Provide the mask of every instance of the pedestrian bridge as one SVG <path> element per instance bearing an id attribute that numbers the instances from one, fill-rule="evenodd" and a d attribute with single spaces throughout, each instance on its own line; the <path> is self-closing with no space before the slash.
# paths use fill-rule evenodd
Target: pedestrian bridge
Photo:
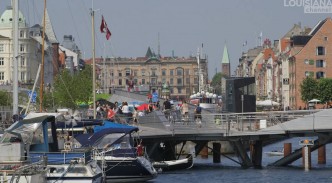
<path id="1" fill-rule="evenodd" d="M 180 143 L 185 144 L 186 141 L 191 141 L 196 144 L 195 149 L 197 154 L 209 142 L 220 141 L 229 141 L 238 155 L 242 166 L 261 166 L 262 146 L 273 141 L 293 137 L 318 137 L 314 149 L 331 142 L 332 138 L 332 109 L 308 110 L 280 111 L 269 111 L 249 113 L 226 113 L 222 112 L 218 109 L 203 109 L 202 114 L 202 125 L 197 124 L 194 119 L 194 106 L 190 106 L 189 119 L 183 120 L 179 111 L 174 110 L 171 114 L 171 118 L 167 119 L 162 111 L 155 111 L 139 118 L 138 121 L 139 133 L 144 142 L 147 146 L 149 155 L 153 157 L 160 143 L 167 144 L 169 150 L 173 150 L 168 156 L 172 156 L 174 153 L 174 146 Z M 144 101 L 146 97 L 138 94 L 120 91 L 116 91 L 111 100 L 121 101 L 124 96 L 126 101 L 130 100 L 137 100 Z M 301 152 L 297 150 L 296 154 L 290 155 L 293 157 L 280 162 L 274 165 L 286 165 L 301 157 Z M 253 149 L 251 158 L 248 155 L 247 148 Z M 176 157 L 169 157 L 171 159 Z"/>

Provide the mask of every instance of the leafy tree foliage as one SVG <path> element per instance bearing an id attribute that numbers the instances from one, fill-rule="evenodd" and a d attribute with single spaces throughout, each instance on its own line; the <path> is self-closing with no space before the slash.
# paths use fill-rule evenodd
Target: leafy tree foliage
<path id="1" fill-rule="evenodd" d="M 308 77 L 304 79 L 300 85 L 301 99 L 306 102 L 307 102 L 312 99 L 317 98 L 318 98 L 317 85 L 318 87 L 318 81 L 312 77 Z"/>
<path id="2" fill-rule="evenodd" d="M 70 74 L 68 70 L 63 70 L 61 74 L 60 75 L 56 77 L 54 84 L 54 90 L 53 94 L 55 102 L 58 106 L 70 108 L 75 109 L 77 108 L 77 104 L 83 102 L 87 103 L 91 100 L 92 90 L 92 70 L 91 66 L 86 66 L 85 69 L 76 74 L 72 75 Z"/>
<path id="3" fill-rule="evenodd" d="M 320 99 L 322 103 L 324 103 L 328 102 L 332 100 L 332 79 L 330 78 L 323 78 L 319 79 L 319 80 L 317 88 L 318 97 L 319 101 Z"/>
<path id="4" fill-rule="evenodd" d="M 220 95 L 221 93 L 221 78 L 226 76 L 226 75 L 220 72 L 216 74 L 215 74 L 213 78 L 212 77 L 211 85 L 215 90 L 216 92 L 215 93 Z"/>
<path id="5" fill-rule="evenodd" d="M 10 95 L 5 91 L 0 91 L 0 106 L 10 106 L 12 103 L 12 99 Z"/>

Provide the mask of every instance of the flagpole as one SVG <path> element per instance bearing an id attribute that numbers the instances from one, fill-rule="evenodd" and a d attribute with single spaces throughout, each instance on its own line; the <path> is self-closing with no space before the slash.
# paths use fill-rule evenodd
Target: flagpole
<path id="1" fill-rule="evenodd" d="M 96 88 L 95 83 L 96 78 L 95 61 L 95 36 L 94 19 L 94 13 L 93 4 L 93 0 L 92 1 L 91 15 L 92 21 L 92 53 L 93 57 L 92 58 L 93 76 L 92 85 L 93 99 L 94 115 L 94 119 L 96 119 L 96 91 L 95 93 Z"/>

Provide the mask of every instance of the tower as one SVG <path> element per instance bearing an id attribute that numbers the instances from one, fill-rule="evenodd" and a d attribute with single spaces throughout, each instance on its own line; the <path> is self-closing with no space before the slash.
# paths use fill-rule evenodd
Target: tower
<path id="1" fill-rule="evenodd" d="M 224 76 L 230 77 L 230 64 L 228 52 L 227 46 L 225 44 L 223 54 L 221 68 L 222 66 L 221 71 L 222 73 L 226 75 Z"/>

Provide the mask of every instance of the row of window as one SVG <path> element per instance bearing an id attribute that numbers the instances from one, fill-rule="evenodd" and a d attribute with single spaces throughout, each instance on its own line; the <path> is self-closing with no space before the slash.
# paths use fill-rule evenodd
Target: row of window
<path id="1" fill-rule="evenodd" d="M 176 75 L 179 76 L 183 76 L 183 74 L 188 75 L 190 75 L 191 74 L 190 69 L 187 69 L 179 68 L 177 69 L 173 69 L 169 70 L 169 75 L 172 76 Z M 157 70 L 155 69 L 151 69 L 151 71 L 147 71 L 144 69 L 141 70 L 141 75 L 144 76 L 151 76 L 153 77 L 158 76 Z M 125 72 L 125 76 L 138 76 L 138 70 L 133 70 L 127 69 Z M 167 71 L 168 70 L 164 69 L 161 72 L 162 77 L 167 75 Z M 120 71 L 118 71 L 118 76 L 121 77 L 122 77 L 122 72 Z M 197 69 L 195 69 L 194 72 L 197 72 Z M 113 76 L 113 73 L 111 73 L 111 76 Z"/>
<path id="2" fill-rule="evenodd" d="M 20 62 L 20 66 L 25 66 L 26 64 L 26 58 L 25 57 L 21 57 Z M 0 66 L 1 66 L 5 65 L 5 61 L 4 57 L 0 57 Z"/>
<path id="3" fill-rule="evenodd" d="M 177 86 L 181 85 L 179 86 L 183 85 L 183 81 L 182 78 L 176 78 L 176 83 L 174 83 L 174 78 L 170 78 L 169 82 L 166 81 L 166 78 L 162 78 L 161 82 L 158 82 L 157 79 L 153 78 L 151 78 L 150 82 L 145 79 L 141 79 L 140 83 L 138 80 L 139 79 L 134 79 L 134 84 L 150 84 L 155 85 L 159 84 L 166 83 L 170 85 L 172 85 L 176 84 Z M 190 79 L 188 76 L 185 81 L 186 86 L 187 85 L 190 85 Z M 123 84 L 123 79 L 118 79 L 119 86 L 122 86 Z M 194 84 L 198 84 L 198 80 L 195 76 L 194 80 Z M 130 82 L 128 81 L 130 80 L 126 80 L 126 83 Z"/>
<path id="4" fill-rule="evenodd" d="M 25 44 L 20 44 L 19 52 L 20 50 L 20 52 L 24 52 L 27 51 L 26 46 Z M 0 52 L 4 52 L 5 50 L 5 44 L 0 44 Z"/>
<path id="5" fill-rule="evenodd" d="M 21 78 L 20 76 L 21 81 L 25 81 L 26 79 L 26 72 L 21 72 L 20 74 Z M 0 72 L 0 81 L 4 81 L 5 79 L 5 73 L 4 72 Z"/>
<path id="6" fill-rule="evenodd" d="M 316 67 L 321 67 L 319 68 L 323 67 L 326 67 L 326 61 L 324 60 L 316 60 Z M 306 65 L 315 65 L 315 61 L 313 60 L 311 60 L 305 59 L 304 62 Z"/>

